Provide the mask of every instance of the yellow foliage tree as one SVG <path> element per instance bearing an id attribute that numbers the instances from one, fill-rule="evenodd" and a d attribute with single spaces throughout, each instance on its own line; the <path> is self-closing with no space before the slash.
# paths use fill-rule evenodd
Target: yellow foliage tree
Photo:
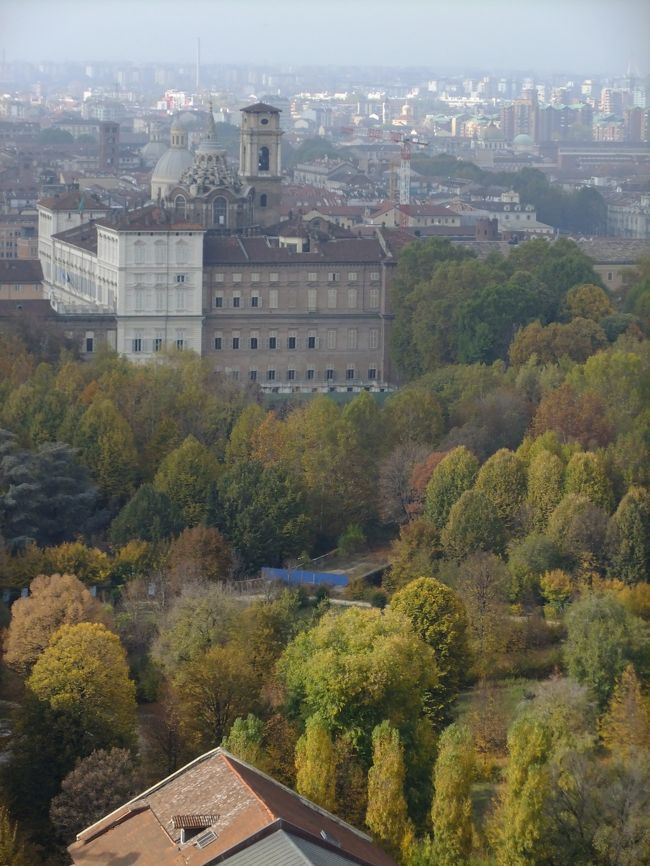
<path id="1" fill-rule="evenodd" d="M 650 750 L 650 701 L 642 695 L 640 684 L 633 665 L 629 664 L 618 680 L 606 711 L 599 725 L 601 739 L 609 751 L 627 759 L 634 759 L 641 750 Z"/>
<path id="2" fill-rule="evenodd" d="M 305 732 L 298 741 L 295 754 L 296 774 L 296 789 L 301 794 L 329 811 L 336 812 L 336 754 L 331 736 L 321 717 L 315 714 L 307 720 Z"/>

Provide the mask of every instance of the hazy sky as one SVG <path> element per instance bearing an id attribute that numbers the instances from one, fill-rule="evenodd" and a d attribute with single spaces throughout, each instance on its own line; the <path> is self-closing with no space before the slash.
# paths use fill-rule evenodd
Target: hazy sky
<path id="1" fill-rule="evenodd" d="M 412 65 L 496 68 L 613 73 L 624 72 L 631 59 L 639 72 L 650 73 L 650 0 L 155 0 L 153 0 L 0 0 L 0 48 L 5 50 L 7 59 L 133 60 L 192 60 L 197 39 L 200 35 L 204 62 L 224 62 L 374 65 Z"/>

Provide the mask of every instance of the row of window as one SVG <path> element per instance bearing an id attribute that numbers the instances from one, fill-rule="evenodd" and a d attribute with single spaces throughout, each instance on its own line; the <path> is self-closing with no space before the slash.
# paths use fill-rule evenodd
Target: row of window
<path id="1" fill-rule="evenodd" d="M 270 368 L 265 371 L 260 371 L 251 368 L 248 372 L 248 379 L 253 382 L 264 380 L 268 382 L 281 381 L 281 373 L 274 368 Z M 297 381 L 301 378 L 297 370 L 290 368 L 285 371 L 285 381 Z M 336 381 L 337 375 L 335 368 L 327 368 L 324 372 L 324 377 L 326 381 L 331 382 Z M 345 373 L 345 381 L 352 381 L 358 378 L 357 372 L 354 367 L 347 367 Z M 314 381 L 318 378 L 316 369 L 310 368 L 305 371 L 304 381 Z M 377 370 L 374 366 L 367 369 L 367 380 L 374 381 L 377 379 Z M 235 380 L 239 379 L 239 370 L 227 368 L 225 373 Z"/>
<path id="2" fill-rule="evenodd" d="M 136 354 L 152 352 L 156 353 L 162 351 L 166 341 L 162 335 L 158 334 L 152 338 L 145 338 L 142 333 L 136 331 L 134 337 L 130 339 L 131 352 Z M 183 350 L 186 345 L 186 340 L 185 331 L 177 328 L 174 338 L 167 340 L 167 344 L 173 346 L 178 350 Z"/>
<path id="3" fill-rule="evenodd" d="M 340 282 L 342 276 L 340 272 L 327 272 L 327 283 L 333 283 Z M 306 276 L 306 282 L 319 282 L 320 276 L 319 272 L 308 272 Z M 220 271 L 213 274 L 213 281 L 216 283 L 224 283 L 226 275 Z M 293 270 L 283 275 L 285 279 L 295 280 L 302 279 L 298 273 Z M 243 281 L 243 274 L 238 272 L 230 274 L 230 278 L 233 283 L 239 283 Z M 280 282 L 280 272 L 270 272 L 268 278 L 268 282 Z M 347 282 L 357 282 L 359 278 L 358 272 L 347 272 Z M 260 282 L 260 272 L 253 272 L 249 274 L 251 283 Z M 380 272 L 370 272 L 369 277 L 370 281 L 377 282 L 380 280 Z"/>
<path id="4" fill-rule="evenodd" d="M 237 309 L 244 308 L 247 304 L 240 292 L 234 292 L 227 298 L 223 293 L 216 293 L 214 297 L 214 306 L 217 310 L 226 308 Z M 341 296 L 337 288 L 327 289 L 327 309 L 338 309 L 341 305 Z M 307 309 L 313 311 L 318 309 L 318 289 L 308 288 L 306 293 Z M 359 294 L 357 288 L 347 288 L 347 309 L 357 309 L 359 304 Z M 379 309 L 380 301 L 380 293 L 378 288 L 369 288 L 368 293 L 368 309 Z M 277 289 L 268 289 L 268 305 L 270 309 L 277 309 L 279 305 L 279 294 Z M 262 299 L 259 293 L 253 292 L 248 300 L 248 305 L 252 308 L 261 308 L 263 304 Z M 290 299 L 289 306 L 297 306 L 297 297 Z"/>
<path id="5" fill-rule="evenodd" d="M 234 350 L 246 348 L 254 351 L 264 347 L 270 350 L 281 349 L 281 342 L 276 334 L 272 333 L 263 342 L 260 338 L 259 332 L 252 331 L 247 341 L 242 340 L 240 332 L 235 331 L 226 340 L 221 332 L 214 333 L 214 351 L 220 351 L 228 347 Z M 290 351 L 305 348 L 311 350 L 316 350 L 320 348 L 320 337 L 314 332 L 308 333 L 306 337 L 299 338 L 297 332 L 290 332 L 286 339 L 286 349 Z M 346 350 L 358 350 L 358 329 L 349 328 L 346 334 Z M 329 350 L 337 350 L 338 333 L 336 329 L 328 329 L 326 336 L 325 346 Z M 368 349 L 379 349 L 379 329 L 370 329 L 368 343 Z"/>

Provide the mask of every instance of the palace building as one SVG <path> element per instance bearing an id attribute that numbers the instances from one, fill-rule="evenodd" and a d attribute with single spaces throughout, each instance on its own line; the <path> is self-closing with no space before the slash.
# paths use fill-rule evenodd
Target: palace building
<path id="1" fill-rule="evenodd" d="M 396 261 L 384 228 L 362 237 L 321 218 L 279 220 L 282 186 L 279 110 L 259 102 L 242 110 L 239 171 L 233 170 L 218 142 L 211 111 L 206 132 L 193 156 L 187 148 L 187 136 L 181 125 L 172 125 L 170 148 L 159 158 L 152 175 L 152 203 L 135 211 L 113 213 L 92 197 L 76 191 L 39 202 L 39 255 L 43 268 L 45 294 L 54 308 L 65 316 L 115 316 L 114 348 L 133 361 L 147 360 L 166 350 L 191 350 L 211 358 L 216 370 L 234 379 L 256 382 L 267 391 L 378 390 L 390 387 L 392 380 L 387 351 L 391 320 L 388 292 Z"/>

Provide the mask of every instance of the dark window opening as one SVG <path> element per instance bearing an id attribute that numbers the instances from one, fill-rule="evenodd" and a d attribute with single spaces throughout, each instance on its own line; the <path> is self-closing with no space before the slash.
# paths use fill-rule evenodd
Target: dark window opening
<path id="1" fill-rule="evenodd" d="M 269 171 L 270 160 L 269 147 L 264 146 L 259 148 L 258 155 L 258 171 Z"/>
<path id="2" fill-rule="evenodd" d="M 261 194 L 260 197 L 260 207 L 264 207 L 263 208 L 267 207 L 267 194 Z"/>

